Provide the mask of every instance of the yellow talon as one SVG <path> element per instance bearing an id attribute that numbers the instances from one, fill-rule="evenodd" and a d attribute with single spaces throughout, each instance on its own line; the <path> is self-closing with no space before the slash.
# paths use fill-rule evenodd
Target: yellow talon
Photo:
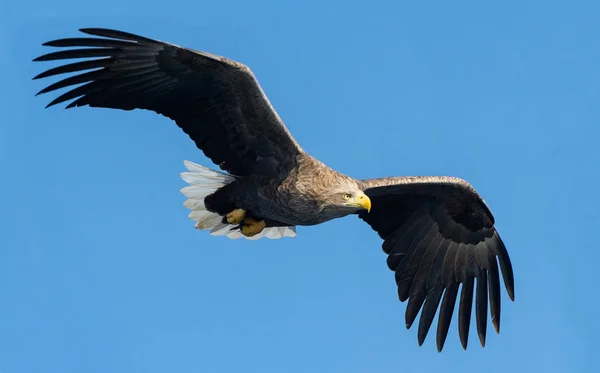
<path id="1" fill-rule="evenodd" d="M 238 224 L 242 222 L 244 220 L 246 212 L 244 209 L 236 209 L 227 214 L 226 219 L 227 217 L 227 222 L 231 224 Z"/>
<path id="2" fill-rule="evenodd" d="M 248 217 L 244 219 L 244 225 L 242 228 L 242 234 L 243 234 L 248 237 L 251 237 L 261 233 L 266 226 L 266 224 L 264 220 L 258 221 L 253 219 L 249 217 Z"/>

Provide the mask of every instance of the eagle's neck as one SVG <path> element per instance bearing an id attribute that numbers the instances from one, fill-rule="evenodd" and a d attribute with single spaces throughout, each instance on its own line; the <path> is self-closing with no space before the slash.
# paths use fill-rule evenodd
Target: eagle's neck
<path id="1" fill-rule="evenodd" d="M 327 194 L 333 189 L 345 183 L 352 182 L 356 182 L 354 179 L 348 176 L 334 170 L 312 156 L 304 154 L 300 160 L 295 179 L 295 187 L 299 193 L 307 196 L 312 199 L 318 199 L 322 196 Z"/>
<path id="2" fill-rule="evenodd" d="M 313 225 L 346 215 L 346 212 L 323 210 L 323 201 L 335 190 L 345 183 L 357 181 L 332 169 L 313 157 L 303 153 L 297 160 L 297 167 L 278 185 L 273 193 L 275 204 L 271 204 L 268 212 L 272 219 L 292 225 Z"/>

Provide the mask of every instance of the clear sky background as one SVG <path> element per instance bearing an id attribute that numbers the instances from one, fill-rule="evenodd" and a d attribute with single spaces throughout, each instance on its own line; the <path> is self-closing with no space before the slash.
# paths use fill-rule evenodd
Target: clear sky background
<path id="1" fill-rule="evenodd" d="M 2 74 L 0 109 L 0 233 L 0 373 L 189 372 L 591 372 L 597 364 L 600 301 L 598 292 L 599 234 L 600 37 L 599 2 L 513 1 L 483 5 L 479 2 L 387 1 L 152 1 L 7 1 L 0 13 L 0 67 Z M 31 63 L 33 58 L 51 50 L 40 43 L 57 38 L 78 36 L 78 27 L 116 28 L 223 55 L 249 65 L 296 139 L 307 151 L 334 168 L 358 178 L 400 175 L 455 175 L 470 181 L 489 203 L 514 264 L 517 302 L 509 302 L 503 287 L 501 334 L 496 335 L 490 325 L 487 346 L 481 349 L 472 325 L 469 349 L 461 350 L 454 317 L 444 352 L 436 352 L 434 333 L 418 348 L 415 328 L 404 329 L 405 304 L 398 302 L 393 273 L 387 268 L 379 237 L 366 224 L 353 217 L 310 228 L 299 227 L 296 239 L 248 241 L 214 237 L 194 229 L 180 193 L 184 159 L 211 165 L 186 135 L 167 119 L 146 111 L 126 112 L 96 109 L 43 109 L 56 94 L 33 96 L 53 80 L 31 81 L 32 77 L 54 64 Z"/>

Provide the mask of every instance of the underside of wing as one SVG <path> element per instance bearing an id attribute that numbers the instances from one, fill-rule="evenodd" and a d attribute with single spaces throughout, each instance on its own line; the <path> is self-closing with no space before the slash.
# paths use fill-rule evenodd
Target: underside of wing
<path id="1" fill-rule="evenodd" d="M 49 103 L 48 107 L 72 99 L 68 107 L 86 106 L 127 110 L 147 109 L 171 118 L 216 165 L 237 176 L 245 176 L 253 173 L 272 174 L 284 174 L 295 165 L 295 156 L 303 151 L 290 134 L 269 101 L 249 68 L 242 64 L 215 55 L 120 31 L 96 28 L 88 28 L 79 30 L 94 37 L 80 37 L 55 40 L 43 44 L 52 47 L 78 47 L 45 54 L 33 61 L 47 61 L 83 58 L 87 60 L 57 66 L 37 75 L 34 80 L 67 73 L 80 73 L 56 82 L 41 90 L 40 94 L 68 87 L 72 88 Z"/>
<path id="2" fill-rule="evenodd" d="M 438 352 L 443 349 L 460 289 L 460 298 L 458 308 L 458 331 L 463 348 L 467 348 L 473 301 L 475 296 L 475 315 L 478 335 L 481 345 L 485 345 L 487 323 L 488 301 L 492 324 L 498 333 L 500 328 L 500 282 L 498 264 L 510 299 L 514 301 L 514 283 L 512 265 L 506 249 L 494 226 L 494 219 L 486 204 L 468 183 L 458 178 L 440 177 L 399 177 L 363 180 L 363 189 L 372 201 L 371 213 L 361 211 L 358 216 L 370 225 L 384 241 L 382 247 L 388 256 L 387 265 L 394 272 L 400 301 L 408 301 L 405 316 L 406 327 L 410 329 L 420 310 L 421 314 L 418 329 L 418 341 L 420 346 L 425 340 L 438 308 L 437 344 Z"/>

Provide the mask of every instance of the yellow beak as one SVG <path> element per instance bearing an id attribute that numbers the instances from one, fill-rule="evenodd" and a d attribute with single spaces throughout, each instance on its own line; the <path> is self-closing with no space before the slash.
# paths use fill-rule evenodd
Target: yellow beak
<path id="1" fill-rule="evenodd" d="M 370 212 L 371 208 L 371 201 L 369 197 L 364 194 L 358 198 L 358 205 L 369 212 Z"/>

